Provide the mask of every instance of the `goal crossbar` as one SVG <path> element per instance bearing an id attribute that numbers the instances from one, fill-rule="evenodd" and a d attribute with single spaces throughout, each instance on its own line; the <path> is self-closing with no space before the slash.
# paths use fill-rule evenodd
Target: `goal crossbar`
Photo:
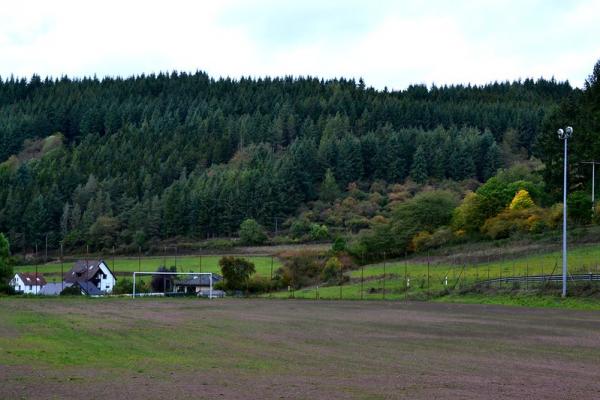
<path id="1" fill-rule="evenodd" d="M 135 298 L 136 296 L 136 279 L 137 275 L 172 275 L 176 276 L 181 275 L 194 275 L 192 276 L 209 275 L 209 299 L 213 298 L 213 272 L 161 272 L 137 271 L 133 273 L 133 288 L 132 297 Z"/>

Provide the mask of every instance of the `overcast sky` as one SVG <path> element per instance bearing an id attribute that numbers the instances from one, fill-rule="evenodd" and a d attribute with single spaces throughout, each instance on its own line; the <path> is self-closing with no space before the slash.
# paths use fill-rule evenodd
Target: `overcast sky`
<path id="1" fill-rule="evenodd" d="M 14 1 L 3 2 L 0 8 L 0 76 L 29 76 L 34 73 L 44 76 L 129 75 L 172 70 L 187 71 L 203 70 L 215 77 L 223 76 L 308 75 L 323 77 L 363 77 L 368 85 L 380 88 L 402 89 L 411 84 L 481 83 L 540 76 L 568 81 L 580 87 L 600 56 L 600 0 L 496 0 L 398 1 L 319 0 L 283 1 L 271 0 L 243 1 L 227 0 L 206 2 L 176 0 L 135 2 L 126 0 L 80 1 Z"/>

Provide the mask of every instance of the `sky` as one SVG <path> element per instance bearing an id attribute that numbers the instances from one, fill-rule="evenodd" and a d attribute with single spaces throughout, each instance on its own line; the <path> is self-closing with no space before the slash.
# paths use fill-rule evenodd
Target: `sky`
<path id="1" fill-rule="evenodd" d="M 413 84 L 482 84 L 488 82 L 542 77 L 568 81 L 580 88 L 600 57 L 600 0 L 482 0 L 412 1 L 304 0 L 300 1 L 254 0 L 189 1 L 67 0 L 39 1 L 6 1 L 0 8 L 0 76 L 29 77 L 35 73 L 43 77 L 126 76 L 165 71 L 205 71 L 213 77 L 312 76 L 323 78 L 363 78 L 368 86 L 398 90 Z"/>

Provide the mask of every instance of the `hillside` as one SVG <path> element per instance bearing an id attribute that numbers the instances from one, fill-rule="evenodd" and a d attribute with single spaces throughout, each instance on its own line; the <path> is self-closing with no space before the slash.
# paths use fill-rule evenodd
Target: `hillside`
<path id="1" fill-rule="evenodd" d="M 13 251 L 29 250 L 47 239 L 51 248 L 63 241 L 68 248 L 89 245 L 94 249 L 140 245 L 175 237 L 198 238 L 236 235 L 242 221 L 251 216 L 269 230 L 318 198 L 334 201 L 341 198 L 352 181 L 368 189 L 373 183 L 391 185 L 409 180 L 418 183 L 456 181 L 484 182 L 500 168 L 528 158 L 533 152 L 545 117 L 558 106 L 559 100 L 574 93 L 569 83 L 544 80 L 494 83 L 483 86 L 428 87 L 416 85 L 399 92 L 378 91 L 353 80 L 320 80 L 315 78 L 213 79 L 203 73 L 173 73 L 126 78 L 44 79 L 34 75 L 30 80 L 9 78 L 0 81 L 0 231 L 7 232 Z M 334 186 L 324 184 L 328 175 Z"/>

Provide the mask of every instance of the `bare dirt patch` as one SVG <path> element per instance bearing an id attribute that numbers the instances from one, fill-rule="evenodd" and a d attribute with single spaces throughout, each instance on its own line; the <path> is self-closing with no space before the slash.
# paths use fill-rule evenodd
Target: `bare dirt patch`
<path id="1" fill-rule="evenodd" d="M 54 301 L 12 299 L 0 301 L 0 322 L 6 322 L 10 328 L 0 330 L 0 398 L 126 398 L 130 399 L 191 398 L 382 399 L 406 398 L 415 399 L 505 399 L 526 398 L 563 399 L 568 398 L 595 399 L 600 397 L 600 313 L 549 309 L 532 309 L 496 306 L 427 303 L 264 300 L 230 300 L 208 301 L 186 299 L 98 300 L 73 299 Z M 76 316 L 75 335 L 92 335 L 106 321 L 112 336 L 94 353 L 84 353 L 90 359 L 57 363 L 51 347 L 34 358 L 18 357 L 4 352 L 3 346 L 20 343 L 18 338 L 10 339 L 16 333 L 35 339 L 37 326 L 13 326 L 6 316 L 11 313 L 29 313 L 33 315 Z M 47 338 L 60 345 L 60 332 L 47 328 Z M 101 341 L 106 330 L 97 335 Z"/>

